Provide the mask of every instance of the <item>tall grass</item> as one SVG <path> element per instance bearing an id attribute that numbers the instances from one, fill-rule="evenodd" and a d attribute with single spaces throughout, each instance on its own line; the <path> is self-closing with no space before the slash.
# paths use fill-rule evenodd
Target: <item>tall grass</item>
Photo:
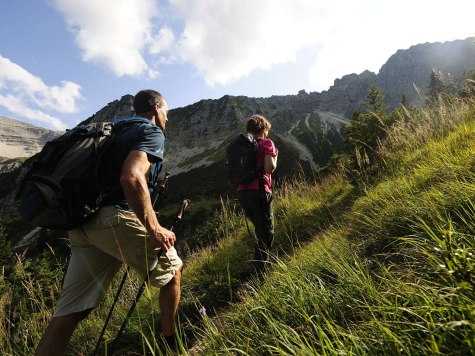
<path id="1" fill-rule="evenodd" d="M 272 273 L 262 285 L 252 286 L 242 292 L 242 302 L 216 318 L 204 318 L 203 324 L 195 330 L 199 338 L 196 354 L 242 354 L 251 355 L 274 354 L 473 354 L 475 340 L 474 261 L 475 242 L 473 237 L 475 189 L 474 180 L 474 104 L 472 100 L 443 99 L 438 106 L 414 111 L 410 123 L 402 121 L 395 126 L 380 151 L 385 165 L 378 181 L 366 188 L 360 196 L 353 195 L 354 202 L 349 211 L 341 211 L 334 226 L 313 235 L 313 242 L 289 258 L 277 258 Z M 288 201 L 287 210 L 297 212 L 302 208 L 297 197 L 307 190 L 299 189 Z M 297 218 L 292 216 L 286 224 L 292 225 Z"/>
<path id="2" fill-rule="evenodd" d="M 32 349 L 36 344 L 44 329 L 45 324 L 49 318 L 49 310 L 58 292 L 58 286 L 60 285 L 61 273 L 59 268 L 51 269 L 48 261 L 44 258 L 40 258 L 34 263 L 26 259 L 21 255 L 13 255 L 9 263 L 12 268 L 8 271 L 8 275 L 3 274 L 7 271 L 4 266 L 1 278 L 2 282 L 0 290 L 0 350 L 7 355 L 27 355 L 32 353 Z M 7 244 L 4 248 L 8 248 Z"/>

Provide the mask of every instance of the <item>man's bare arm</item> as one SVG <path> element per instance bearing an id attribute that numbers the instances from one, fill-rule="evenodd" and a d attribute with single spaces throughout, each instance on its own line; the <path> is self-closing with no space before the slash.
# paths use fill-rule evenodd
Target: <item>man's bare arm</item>
<path id="1" fill-rule="evenodd" d="M 161 226 L 153 209 L 151 200 L 146 180 L 146 174 L 150 167 L 150 163 L 145 152 L 137 150 L 132 150 L 128 155 L 122 166 L 120 181 L 127 202 L 135 214 L 145 227 L 151 239 L 158 245 L 167 250 L 175 243 L 176 239 L 173 232 Z"/>

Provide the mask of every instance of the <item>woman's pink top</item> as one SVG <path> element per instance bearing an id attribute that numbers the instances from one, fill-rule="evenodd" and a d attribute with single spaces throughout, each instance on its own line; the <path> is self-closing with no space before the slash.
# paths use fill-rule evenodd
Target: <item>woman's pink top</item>
<path id="1" fill-rule="evenodd" d="M 257 167 L 263 167 L 264 161 L 264 157 L 267 156 L 276 157 L 277 155 L 276 149 L 274 144 L 272 140 L 267 138 L 258 140 L 258 156 Z M 238 191 L 245 190 L 259 190 L 259 179 L 255 179 L 255 180 L 248 184 L 238 184 Z M 272 192 L 272 181 L 270 173 L 264 173 L 263 178 L 264 176 L 264 190 L 267 192 Z"/>

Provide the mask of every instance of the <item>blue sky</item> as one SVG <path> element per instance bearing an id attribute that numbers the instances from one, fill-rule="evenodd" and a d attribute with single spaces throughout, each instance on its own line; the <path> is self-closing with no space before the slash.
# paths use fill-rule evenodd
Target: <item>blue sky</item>
<path id="1" fill-rule="evenodd" d="M 163 93 L 171 108 L 186 106 L 202 99 L 217 99 L 227 94 L 260 97 L 275 95 L 295 94 L 303 88 L 308 92 L 328 90 L 335 79 L 351 73 L 360 73 L 367 69 L 377 73 L 386 60 L 399 49 L 406 49 L 415 44 L 427 42 L 441 42 L 475 36 L 473 21 L 475 0 L 431 1 L 403 0 L 396 1 L 374 0 L 52 0 L 5 0 L 0 3 L 0 115 L 20 120 L 34 125 L 58 130 L 72 127 L 123 95 L 132 94 L 143 88 L 153 88 Z"/>

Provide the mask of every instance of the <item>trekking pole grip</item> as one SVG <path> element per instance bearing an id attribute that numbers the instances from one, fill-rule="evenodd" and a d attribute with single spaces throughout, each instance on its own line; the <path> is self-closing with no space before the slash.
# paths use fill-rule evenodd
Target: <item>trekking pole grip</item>
<path id="1" fill-rule="evenodd" d="M 188 199 L 184 199 L 180 208 L 177 213 L 175 217 L 175 220 L 170 230 L 173 230 L 174 226 L 182 220 L 184 213 L 190 202 L 190 200 Z"/>

